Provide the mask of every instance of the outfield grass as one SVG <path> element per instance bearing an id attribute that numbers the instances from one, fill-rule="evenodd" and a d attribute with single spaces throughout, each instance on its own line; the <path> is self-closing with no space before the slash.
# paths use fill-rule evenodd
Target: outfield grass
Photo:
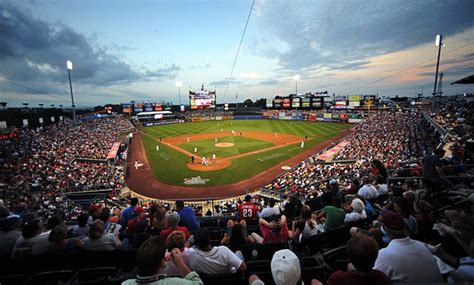
<path id="1" fill-rule="evenodd" d="M 275 146 L 272 142 L 238 136 L 229 136 L 225 137 L 221 137 L 217 139 L 218 143 L 233 143 L 235 146 L 222 148 L 215 146 L 215 139 L 210 139 L 194 141 L 187 143 L 180 144 L 179 147 L 192 153 L 194 153 L 194 148 L 197 147 L 197 155 L 201 157 L 203 156 L 210 157 L 214 154 L 218 157 L 227 157 L 245 153 L 270 147 Z"/>
<path id="2" fill-rule="evenodd" d="M 198 122 L 149 127 L 143 129 L 146 134 L 142 136 L 143 143 L 155 177 L 162 182 L 175 185 L 183 185 L 184 179 L 199 176 L 204 179 L 211 179 L 204 185 L 193 185 L 193 187 L 202 187 L 234 183 L 251 177 L 316 145 L 337 135 L 343 130 L 351 126 L 347 124 L 298 121 L 258 120 L 243 120 L 241 121 L 220 121 Z M 291 145 L 275 150 L 271 150 L 256 154 L 233 159 L 230 167 L 218 171 L 204 172 L 189 170 L 186 165 L 189 161 L 189 157 L 163 144 L 157 142 L 156 138 L 163 138 L 189 134 L 219 132 L 224 131 L 252 131 L 294 134 L 302 137 L 308 136 L 304 149 L 300 149 L 299 145 Z M 160 144 L 160 151 L 156 151 L 155 146 Z"/>

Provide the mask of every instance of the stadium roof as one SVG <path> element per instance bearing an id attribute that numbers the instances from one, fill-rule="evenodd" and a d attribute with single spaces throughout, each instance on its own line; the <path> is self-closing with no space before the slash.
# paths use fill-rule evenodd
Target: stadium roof
<path id="1" fill-rule="evenodd" d="M 458 80 L 451 83 L 451 85 L 456 84 L 474 84 L 474 74 L 469 76 L 468 76 Z"/>

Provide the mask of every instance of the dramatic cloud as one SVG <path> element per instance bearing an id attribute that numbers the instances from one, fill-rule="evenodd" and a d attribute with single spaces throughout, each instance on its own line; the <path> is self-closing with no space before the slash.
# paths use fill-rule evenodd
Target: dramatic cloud
<path id="1" fill-rule="evenodd" d="M 474 9 L 474 1 L 463 0 L 457 1 L 448 1 L 426 0 L 422 1 L 400 0 L 372 1 L 342 0 L 322 0 L 318 1 L 269 1 L 259 4 L 258 16 L 260 29 L 265 35 L 259 44 L 252 43 L 263 53 L 272 58 L 276 55 L 282 68 L 288 71 L 295 71 L 324 66 L 339 70 L 354 69 L 362 68 L 369 57 L 380 55 L 415 47 L 428 42 L 434 42 L 435 35 L 439 33 L 448 36 L 464 31 L 474 25 L 474 18 L 471 13 Z M 341 62 L 352 62 L 348 64 L 341 64 Z M 269 42 L 269 38 L 275 39 Z"/>
<path id="2" fill-rule="evenodd" d="M 82 34 L 62 24 L 53 25 L 35 17 L 31 12 L 22 10 L 13 6 L 0 4 L 0 58 L 2 65 L 0 72 L 0 77 L 17 82 L 27 82 L 37 88 L 43 88 L 48 92 L 56 93 L 60 90 L 54 87 L 66 83 L 66 60 L 72 60 L 74 67 L 72 72 L 74 80 L 86 85 L 99 86 L 126 83 L 141 80 L 150 80 L 174 78 L 181 68 L 174 64 L 164 68 L 153 70 L 142 68 L 135 69 L 115 55 L 110 53 L 110 50 L 118 50 L 131 49 L 117 44 L 108 50 L 92 42 Z"/>

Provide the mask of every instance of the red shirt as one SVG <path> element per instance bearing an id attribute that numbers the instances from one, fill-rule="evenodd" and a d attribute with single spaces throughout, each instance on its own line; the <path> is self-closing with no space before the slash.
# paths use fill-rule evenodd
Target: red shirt
<path id="1" fill-rule="evenodd" d="M 160 232 L 160 235 L 166 243 L 166 241 L 167 237 L 174 231 L 180 231 L 184 233 L 185 235 L 185 239 L 188 240 L 190 236 L 190 234 L 187 228 L 186 227 L 182 227 L 178 226 L 178 227 L 169 228 L 165 229 Z"/>
<path id="2" fill-rule="evenodd" d="M 244 203 L 239 206 L 238 211 L 240 219 L 241 220 L 249 220 L 256 219 L 257 217 L 257 211 L 258 209 L 256 205 L 251 203 Z"/>
<path id="3" fill-rule="evenodd" d="M 384 273 L 378 270 L 373 270 L 372 272 L 366 275 L 363 275 L 352 272 L 345 272 L 339 271 L 335 272 L 330 276 L 328 281 L 328 285 L 363 285 L 370 284 L 383 285 L 387 284 L 388 285 L 390 281 Z"/>

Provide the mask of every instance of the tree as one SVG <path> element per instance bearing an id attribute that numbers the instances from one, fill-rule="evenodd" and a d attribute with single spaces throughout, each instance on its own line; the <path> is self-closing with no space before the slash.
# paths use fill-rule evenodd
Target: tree
<path id="1" fill-rule="evenodd" d="M 266 107 L 267 99 L 263 98 L 259 98 L 261 99 L 257 99 L 254 103 L 254 106 L 257 107 L 264 108 Z"/>
<path id="2" fill-rule="evenodd" d="M 253 101 L 250 99 L 246 99 L 243 103 L 244 106 L 247 107 L 252 107 L 253 105 Z"/>

